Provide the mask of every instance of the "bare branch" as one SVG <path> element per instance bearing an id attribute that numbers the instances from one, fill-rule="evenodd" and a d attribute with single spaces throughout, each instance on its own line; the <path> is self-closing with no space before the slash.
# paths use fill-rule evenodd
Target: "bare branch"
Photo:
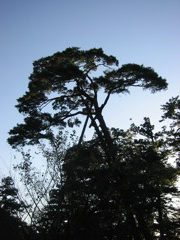
<path id="1" fill-rule="evenodd" d="M 71 95 L 62 95 L 58 97 L 51 98 L 47 100 L 40 105 L 40 110 L 41 110 L 45 107 L 51 102 L 57 100 L 61 100 L 62 101 L 66 98 L 71 98 L 80 96 L 77 94 L 73 94 Z"/>
<path id="2" fill-rule="evenodd" d="M 82 111 L 79 111 L 71 114 L 69 114 L 68 113 L 62 118 L 60 119 L 63 120 L 64 120 L 70 117 L 72 117 L 80 114 L 83 115 L 88 115 Z"/>
<path id="3" fill-rule="evenodd" d="M 104 102 L 101 106 L 100 109 L 101 107 L 101 112 L 107 103 L 110 97 L 112 90 L 110 90 L 107 95 Z"/>

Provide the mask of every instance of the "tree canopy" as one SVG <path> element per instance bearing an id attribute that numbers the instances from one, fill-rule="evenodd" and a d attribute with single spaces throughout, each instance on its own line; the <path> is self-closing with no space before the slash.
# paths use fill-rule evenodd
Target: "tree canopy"
<path id="1" fill-rule="evenodd" d="M 145 90 L 148 89 L 153 93 L 167 88 L 167 84 L 166 80 L 159 76 L 152 68 L 141 65 L 133 64 L 125 64 L 118 68 L 118 60 L 113 56 L 105 54 L 101 48 L 97 49 L 84 50 L 74 47 L 72 47 L 48 57 L 42 58 L 33 63 L 33 72 L 29 78 L 28 90 L 23 96 L 19 98 L 16 106 L 20 113 L 24 114 L 24 123 L 19 124 L 10 131 L 10 135 L 8 142 L 14 147 L 21 145 L 34 144 L 38 143 L 40 139 L 51 139 L 51 129 L 56 126 L 63 128 L 67 126 L 72 127 L 75 125 L 78 126 L 81 124 L 81 115 L 86 116 L 86 119 L 80 140 L 81 142 L 85 128 L 86 128 L 88 119 L 90 119 L 90 126 L 93 126 L 98 137 L 108 158 L 111 159 L 115 153 L 113 146 L 113 142 L 103 117 L 102 112 L 112 94 L 129 92 L 129 87 L 140 87 Z M 99 103 L 98 95 L 101 91 L 106 94 L 103 102 Z"/>
<path id="2" fill-rule="evenodd" d="M 132 125 L 127 131 L 113 128 L 112 131 L 113 138 L 117 147 L 117 157 L 109 168 L 101 148 L 97 143 L 97 139 L 85 142 L 80 146 L 76 145 L 68 149 L 64 158 L 62 166 L 63 173 L 61 181 L 57 182 L 57 186 L 50 191 L 50 196 L 48 204 L 43 210 L 39 222 L 39 226 L 43 234 L 45 226 L 47 235 L 53 239 L 129 239 L 133 240 L 156 239 L 178 239 L 179 226 L 176 207 L 172 203 L 172 196 L 178 196 L 178 190 L 175 184 L 177 179 L 178 169 L 168 164 L 168 160 L 172 153 L 167 147 L 167 139 L 159 132 L 155 133 L 149 118 L 145 118 L 144 123 L 139 126 Z"/>

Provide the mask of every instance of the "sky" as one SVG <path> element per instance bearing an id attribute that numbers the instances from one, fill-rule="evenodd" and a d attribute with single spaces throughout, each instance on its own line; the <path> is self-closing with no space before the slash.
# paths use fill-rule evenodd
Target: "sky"
<path id="1" fill-rule="evenodd" d="M 180 0 L 135 0 L 75 0 L 33 0 L 29 1 L 25 0 L 0 0 L 0 77 L 1 89 L 0 100 L 1 106 L 0 129 L 0 178 L 12 172 L 12 167 L 16 160 L 15 157 L 17 153 L 7 144 L 8 133 L 16 124 L 22 122 L 23 116 L 19 113 L 15 107 L 17 98 L 21 97 L 27 89 L 28 82 L 28 78 L 32 71 L 32 62 L 43 57 L 50 56 L 56 52 L 65 50 L 68 47 L 79 47 L 84 50 L 101 47 L 106 54 L 114 55 L 119 60 L 119 64 L 135 63 L 154 68 L 159 75 L 167 79 L 169 86 L 167 91 L 160 92 L 153 95 L 147 91 L 137 90 L 132 90 L 130 95 L 114 96 L 110 99 L 109 103 L 104 113 L 105 119 L 109 127 L 127 128 L 133 121 L 137 124 L 142 123 L 144 117 L 150 117 L 153 124 L 159 126 L 159 120 L 162 114 L 160 110 L 161 105 L 165 103 L 172 97 L 179 95 L 180 85 L 179 77 L 180 73 Z"/>

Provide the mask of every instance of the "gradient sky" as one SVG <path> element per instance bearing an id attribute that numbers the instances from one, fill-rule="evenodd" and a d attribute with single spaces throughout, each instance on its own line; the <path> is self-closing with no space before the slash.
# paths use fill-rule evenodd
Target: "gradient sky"
<path id="1" fill-rule="evenodd" d="M 27 89 L 28 78 L 32 70 L 32 62 L 42 57 L 46 57 L 58 51 L 61 51 L 68 47 L 76 46 L 85 49 L 96 48 L 102 47 L 105 53 L 116 56 L 120 64 L 133 63 L 141 64 L 154 68 L 162 77 L 166 78 L 169 84 L 169 90 L 162 92 L 153 95 L 146 91 L 138 90 L 134 91 L 129 95 L 118 96 L 111 98 L 108 106 L 104 114 L 109 127 L 127 128 L 131 123 L 129 119 L 138 124 L 142 122 L 143 117 L 148 116 L 152 119 L 152 123 L 157 125 L 161 115 L 160 106 L 169 100 L 168 99 L 179 94 L 180 85 L 179 81 L 180 71 L 180 0 L 85 0 L 0 0 L 0 71 L 1 91 L 0 98 L 1 106 L 0 129 L 0 177 L 12 170 L 11 169 L 16 153 L 7 143 L 8 131 L 23 119 L 14 106 L 17 98 L 21 97 Z"/>

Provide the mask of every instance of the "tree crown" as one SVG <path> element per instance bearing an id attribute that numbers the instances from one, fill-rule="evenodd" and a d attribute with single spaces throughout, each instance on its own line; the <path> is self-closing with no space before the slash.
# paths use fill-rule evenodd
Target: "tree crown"
<path id="1" fill-rule="evenodd" d="M 75 47 L 72 47 L 48 57 L 42 58 L 33 63 L 33 72 L 29 78 L 28 90 L 23 96 L 19 98 L 16 106 L 21 114 L 22 112 L 25 116 L 23 124 L 19 124 L 10 131 L 10 137 L 7 141 L 14 147 L 21 145 L 38 143 L 39 139 L 51 137 L 50 131 L 54 126 L 58 126 L 62 128 L 66 126 L 72 127 L 75 125 L 79 126 L 81 122 L 80 115 L 89 116 L 91 123 L 97 133 L 98 129 L 95 119 L 98 121 L 102 132 L 107 137 L 108 133 L 102 118 L 102 112 L 112 93 L 119 93 L 128 92 L 130 87 L 141 87 L 144 89 L 150 89 L 153 93 L 167 88 L 167 81 L 161 77 L 151 68 L 135 64 L 127 64 L 118 68 L 118 60 L 113 56 L 105 54 L 101 48 L 95 48 L 85 51 Z M 100 88 L 106 95 L 104 101 L 101 105 L 98 101 L 98 96 Z M 51 104 L 51 110 L 48 109 Z"/>

